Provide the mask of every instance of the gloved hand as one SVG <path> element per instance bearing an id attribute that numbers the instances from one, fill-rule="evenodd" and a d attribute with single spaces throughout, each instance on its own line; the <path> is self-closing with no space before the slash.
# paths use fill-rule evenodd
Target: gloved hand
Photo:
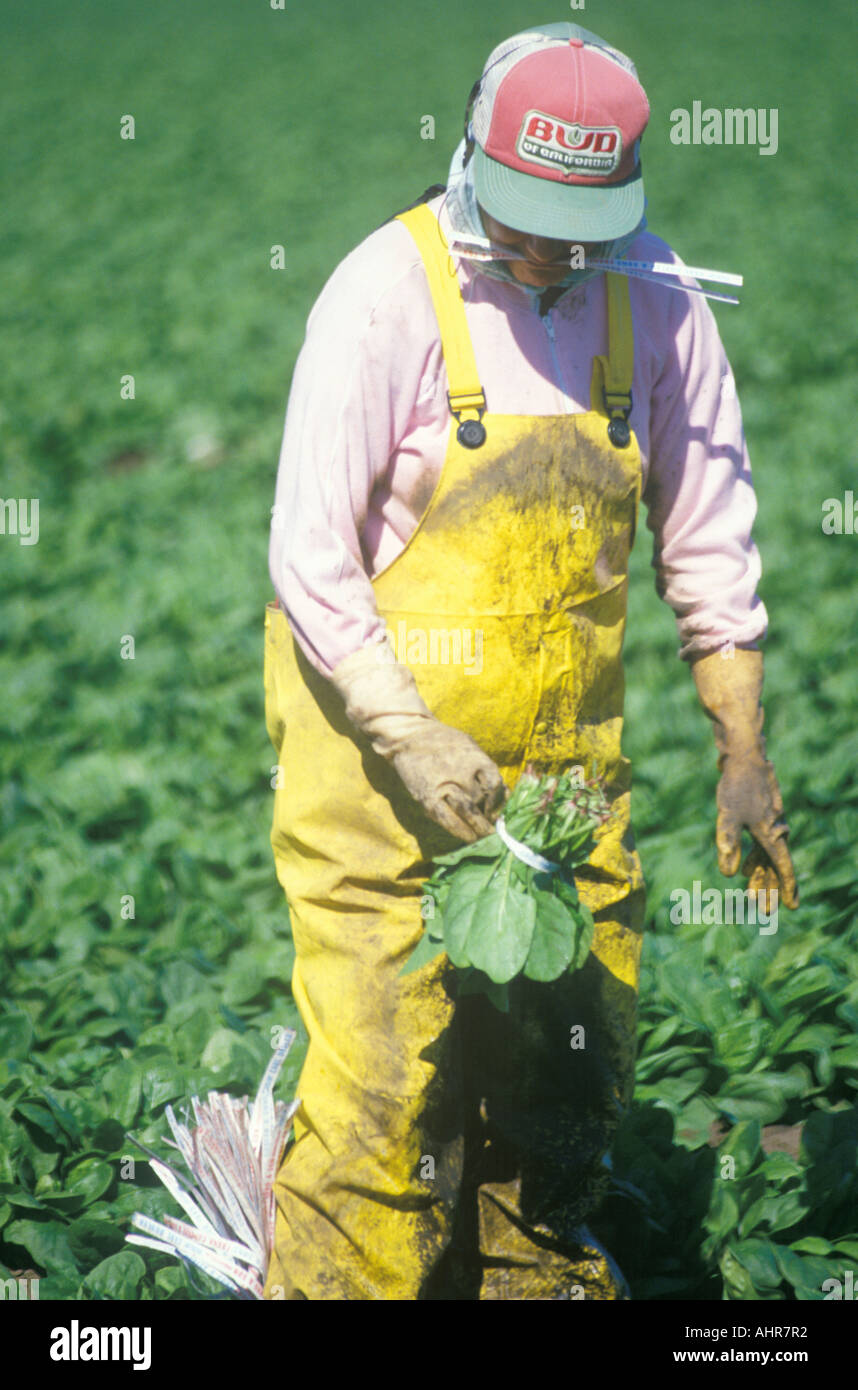
<path id="1" fill-rule="evenodd" d="M 490 833 L 508 792 L 496 765 L 468 735 L 437 720 L 422 700 L 410 669 L 394 660 L 388 643 L 361 648 L 338 664 L 330 678 L 344 699 L 347 716 L 354 726 L 369 737 L 374 751 L 392 764 L 410 794 L 434 821 L 459 838 L 469 842 Z"/>
<path id="2" fill-rule="evenodd" d="M 741 871 L 749 876 L 748 892 L 765 893 L 766 910 L 770 910 L 770 890 L 777 888 L 780 902 L 793 909 L 799 901 L 793 865 L 787 846 L 788 828 L 782 819 L 783 803 L 772 763 L 766 760 L 762 731 L 763 713 L 760 705 L 763 677 L 763 657 L 760 651 L 737 648 L 725 659 L 719 651 L 702 656 L 693 661 L 692 672 L 700 700 L 713 724 L 721 776 L 717 791 L 716 845 L 720 872 L 731 878 L 740 867 L 742 827 L 748 827 L 754 842 Z"/>

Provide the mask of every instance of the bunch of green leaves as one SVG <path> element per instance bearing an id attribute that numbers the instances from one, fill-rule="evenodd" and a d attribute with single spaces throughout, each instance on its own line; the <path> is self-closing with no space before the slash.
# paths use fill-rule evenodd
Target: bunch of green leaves
<path id="1" fill-rule="evenodd" d="M 508 1009 L 508 985 L 517 975 L 547 983 L 584 965 L 595 929 L 591 913 L 580 900 L 573 872 L 587 860 L 595 842 L 595 832 L 611 814 L 598 778 L 584 779 L 576 767 L 554 777 L 537 776 L 529 766 L 511 793 L 502 817 L 508 835 L 553 864 L 551 869 L 533 868 L 509 848 L 497 831 L 435 860 L 434 872 L 424 887 L 430 910 L 425 919 L 424 934 L 402 973 L 409 973 L 444 952 L 460 972 L 459 993 L 485 993 L 502 1011 Z"/>

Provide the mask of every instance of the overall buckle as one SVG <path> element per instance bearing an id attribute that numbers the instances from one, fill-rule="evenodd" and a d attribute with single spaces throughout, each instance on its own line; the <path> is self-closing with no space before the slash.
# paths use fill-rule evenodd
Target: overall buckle
<path id="1" fill-rule="evenodd" d="M 456 437 L 459 443 L 470 449 L 478 448 L 485 442 L 487 435 L 485 427 L 482 423 L 482 417 L 486 410 L 486 401 L 483 391 L 461 394 L 457 392 L 455 406 L 449 389 L 447 395 L 450 412 L 458 422 Z M 477 412 L 477 418 L 461 419 L 464 411 Z"/>
<path id="2" fill-rule="evenodd" d="M 610 442 L 617 448 L 626 448 L 630 444 L 631 436 L 631 429 L 628 421 L 633 403 L 633 398 L 631 390 L 627 392 L 609 392 L 606 386 L 602 390 L 605 408 L 610 417 L 607 431 Z"/>

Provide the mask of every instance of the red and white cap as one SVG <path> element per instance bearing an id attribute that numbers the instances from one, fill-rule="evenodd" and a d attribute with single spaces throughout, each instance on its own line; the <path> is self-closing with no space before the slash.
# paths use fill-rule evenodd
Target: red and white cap
<path id="1" fill-rule="evenodd" d="M 631 60 L 585 29 L 570 23 L 558 23 L 521 32 L 494 49 L 486 63 L 471 117 L 474 147 L 474 186 L 478 202 L 493 218 L 517 230 L 559 240 L 600 242 L 616 239 L 634 230 L 643 216 L 645 202 L 638 146 L 649 119 L 650 107 Z"/>

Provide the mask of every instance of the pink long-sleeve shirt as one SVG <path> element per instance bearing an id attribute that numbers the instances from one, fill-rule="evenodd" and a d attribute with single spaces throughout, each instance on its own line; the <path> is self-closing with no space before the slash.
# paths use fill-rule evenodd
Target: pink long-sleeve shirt
<path id="1" fill-rule="evenodd" d="M 338 265 L 314 305 L 293 377 L 279 462 L 270 544 L 270 576 L 297 640 L 313 666 L 327 676 L 345 656 L 385 635 L 370 579 L 402 552 L 441 475 L 451 425 L 446 372 L 435 313 L 419 252 L 406 226 L 394 220 L 371 234 Z M 756 592 L 761 564 L 751 533 L 756 501 L 735 387 L 713 315 L 704 298 L 644 281 L 630 280 L 635 354 L 631 423 L 641 450 L 647 527 L 652 531 L 656 587 L 676 614 L 682 658 L 764 637 L 768 616 Z M 543 318 L 525 290 L 481 273 L 461 260 L 456 264 L 477 366 L 490 413 L 548 415 L 589 411 L 593 356 L 608 351 L 605 279 L 601 275 L 561 297 Z M 630 259 L 681 262 L 663 240 L 644 232 L 626 253 Z M 428 204 L 438 214 L 440 196 Z"/>

